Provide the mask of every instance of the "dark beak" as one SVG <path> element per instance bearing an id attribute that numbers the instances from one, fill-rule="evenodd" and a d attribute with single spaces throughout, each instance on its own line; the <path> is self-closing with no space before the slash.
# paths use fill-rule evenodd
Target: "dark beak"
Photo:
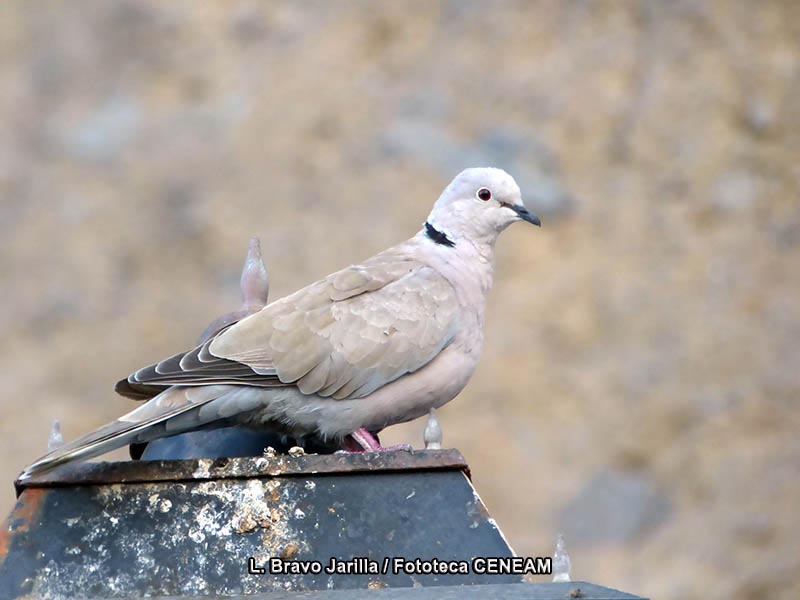
<path id="1" fill-rule="evenodd" d="M 524 221 L 526 221 L 534 225 L 541 227 L 541 222 L 538 216 L 532 213 L 526 208 L 523 206 L 511 205 L 507 205 Z"/>

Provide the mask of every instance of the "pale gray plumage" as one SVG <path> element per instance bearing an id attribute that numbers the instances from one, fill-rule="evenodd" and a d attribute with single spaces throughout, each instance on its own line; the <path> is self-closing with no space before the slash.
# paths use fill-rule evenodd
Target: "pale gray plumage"
<path id="1" fill-rule="evenodd" d="M 475 369 L 482 346 L 485 299 L 491 285 L 495 242 L 499 233 L 514 221 L 540 222 L 523 206 L 519 189 L 510 175 L 496 168 L 466 169 L 454 179 L 438 199 L 422 231 L 410 239 L 367 260 L 337 272 L 225 327 L 194 349 L 141 369 L 117 385 L 118 392 L 142 400 L 152 388 L 154 397 L 124 417 L 43 457 L 28 468 L 25 476 L 77 459 L 95 456 L 113 448 L 207 426 L 234 423 L 280 430 L 299 437 L 310 435 L 339 439 L 361 428 L 373 431 L 418 417 L 456 397 Z"/>

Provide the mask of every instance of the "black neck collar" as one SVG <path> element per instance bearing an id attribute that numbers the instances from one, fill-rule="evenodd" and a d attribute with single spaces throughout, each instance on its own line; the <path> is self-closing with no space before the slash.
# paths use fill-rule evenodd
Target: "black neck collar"
<path id="1" fill-rule="evenodd" d="M 438 230 L 432 225 L 426 221 L 425 226 L 426 235 L 433 241 L 438 244 L 443 245 L 449 247 L 453 247 L 455 244 L 446 234 Z"/>

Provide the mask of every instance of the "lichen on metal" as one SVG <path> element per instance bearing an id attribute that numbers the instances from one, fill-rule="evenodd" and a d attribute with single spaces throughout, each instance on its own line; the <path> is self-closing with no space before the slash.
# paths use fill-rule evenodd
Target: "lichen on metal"
<path id="1" fill-rule="evenodd" d="M 28 594 L 45 598 L 100 595 L 248 594 L 257 592 L 502 582 L 504 577 L 442 575 L 270 574 L 250 573 L 249 565 L 266 566 L 271 556 L 293 561 L 349 559 L 357 555 L 382 560 L 384 556 L 469 559 L 477 555 L 512 555 L 469 482 L 463 457 L 456 451 L 422 451 L 386 454 L 308 455 L 229 459 L 86 464 L 17 485 L 21 495 L 4 534 L 6 557 L 0 565 L 0 588 L 13 589 L 12 598 Z M 519 581 L 520 577 L 508 576 L 505 581 Z"/>
<path id="2" fill-rule="evenodd" d="M 420 450 L 385 453 L 373 452 L 341 454 L 268 455 L 253 457 L 201 459 L 77 463 L 15 483 L 18 495 L 26 487 L 44 487 L 70 485 L 88 485 L 117 482 L 122 483 L 168 481 L 185 481 L 310 474 L 368 472 L 416 469 L 420 470 L 459 469 L 469 475 L 468 466 L 463 456 L 456 450 Z"/>

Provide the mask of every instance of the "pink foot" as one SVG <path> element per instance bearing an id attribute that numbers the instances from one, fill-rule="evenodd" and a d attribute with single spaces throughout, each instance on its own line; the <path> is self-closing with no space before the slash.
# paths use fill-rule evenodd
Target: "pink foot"
<path id="1" fill-rule="evenodd" d="M 411 451 L 412 447 L 407 444 L 403 444 L 384 447 L 380 443 L 369 431 L 364 428 L 360 428 L 344 438 L 343 449 L 348 452 L 365 452 L 402 451 Z"/>

